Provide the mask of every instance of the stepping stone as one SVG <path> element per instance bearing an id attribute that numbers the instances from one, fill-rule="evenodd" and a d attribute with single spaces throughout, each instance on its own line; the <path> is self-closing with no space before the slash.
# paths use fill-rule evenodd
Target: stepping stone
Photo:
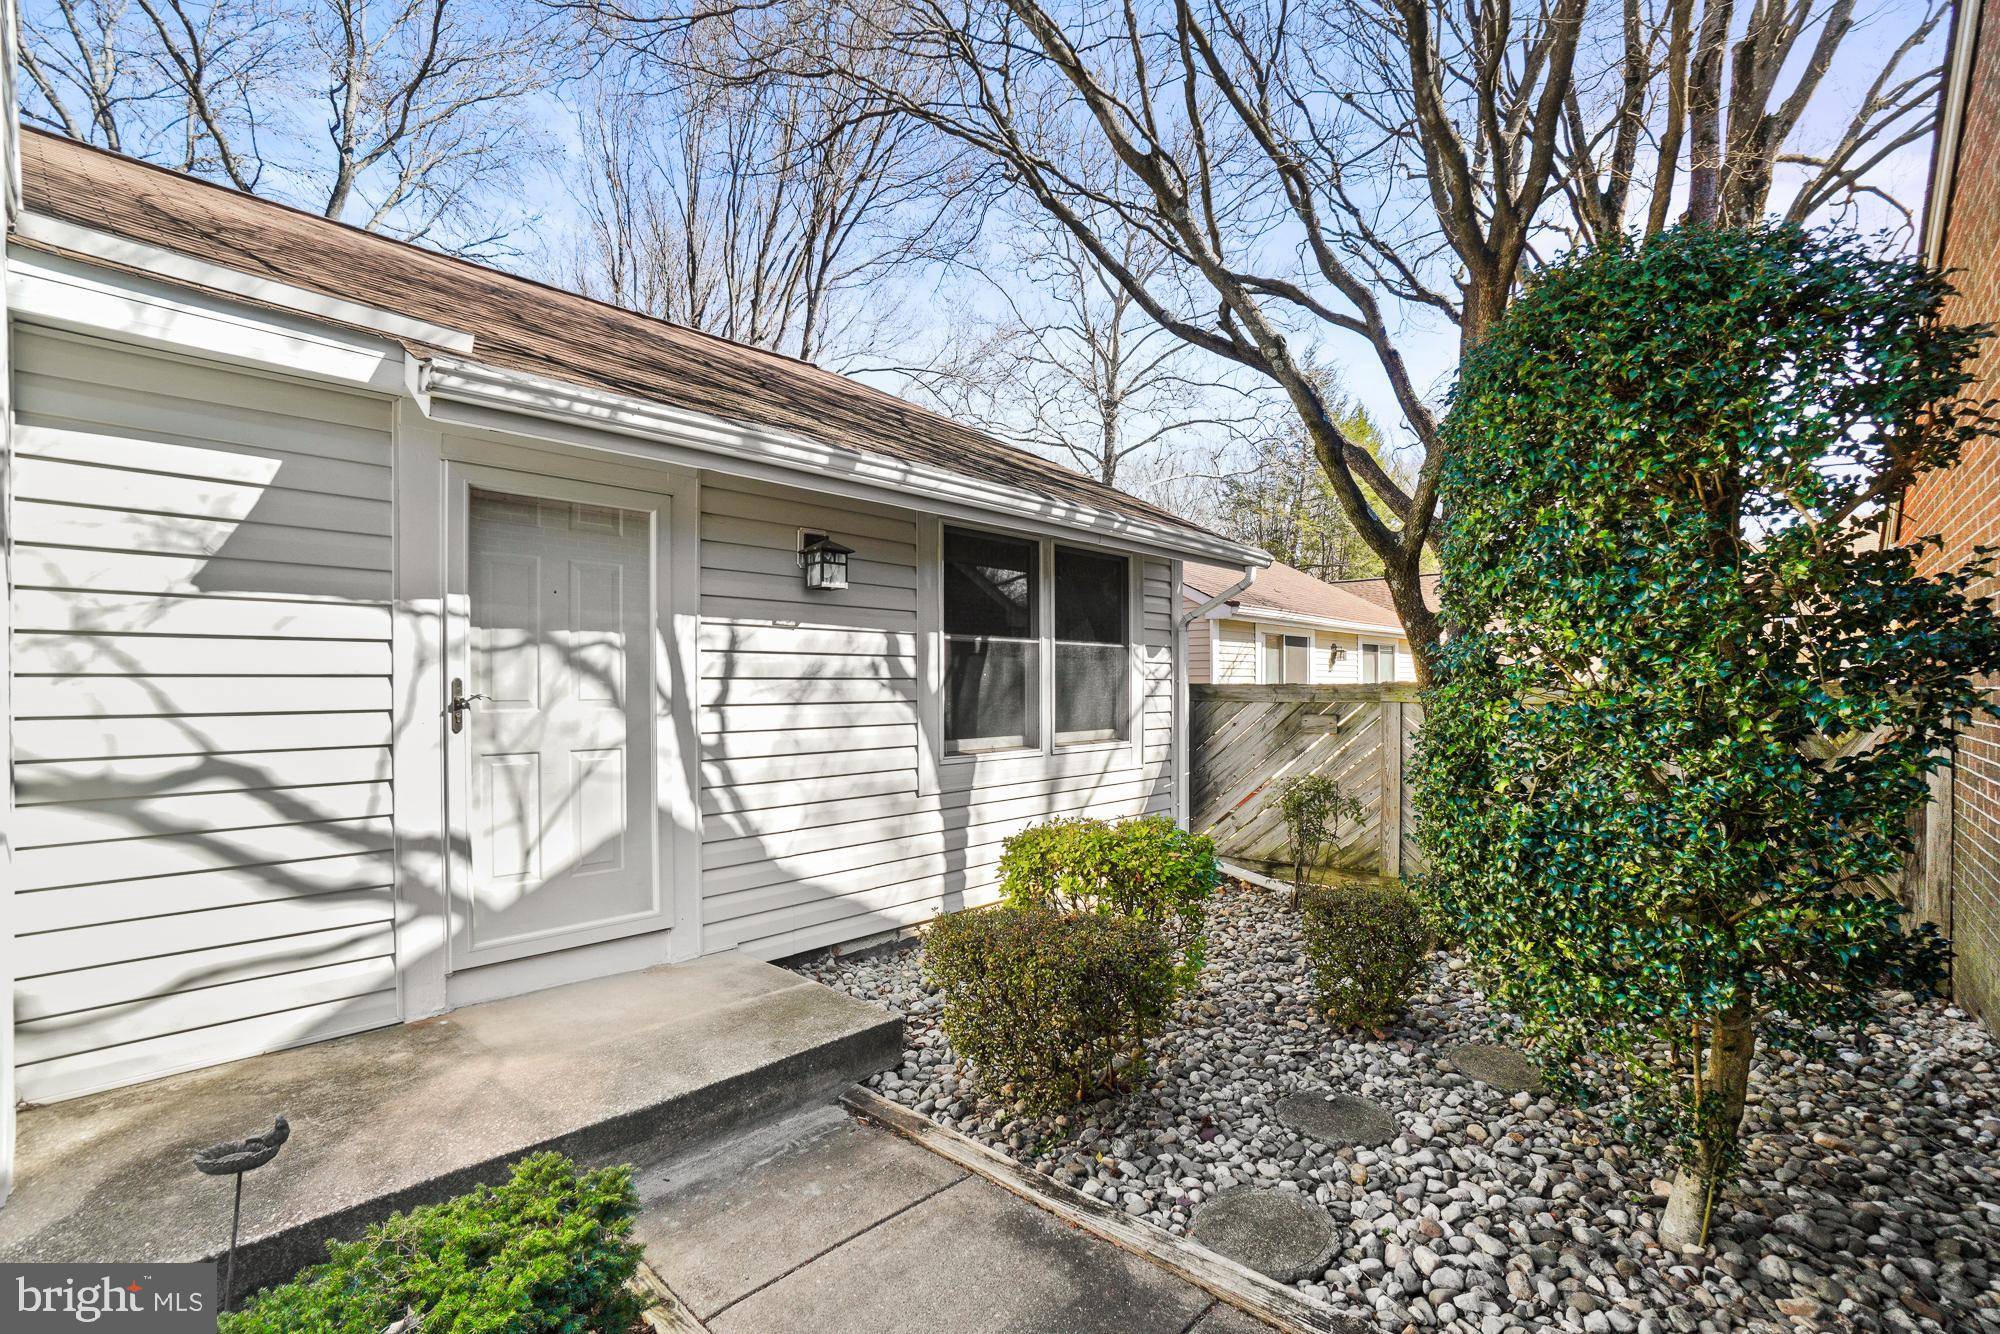
<path id="1" fill-rule="evenodd" d="M 1330 1147 L 1374 1147 L 1389 1143 L 1400 1133 L 1397 1123 L 1388 1110 L 1367 1099 L 1319 1090 L 1310 1090 L 1292 1094 L 1279 1101 L 1275 1109 L 1276 1119 L 1285 1126 Z"/>
<path id="2" fill-rule="evenodd" d="M 1323 1273 L 1337 1249 L 1337 1228 L 1327 1211 L 1295 1191 L 1236 1186 L 1224 1190 L 1195 1209 L 1189 1236 L 1200 1244 L 1280 1282 L 1294 1282 Z"/>
<path id="3" fill-rule="evenodd" d="M 1459 1073 L 1508 1093 L 1524 1092 L 1539 1093 L 1545 1088 L 1541 1072 L 1525 1054 L 1509 1046 L 1491 1043 L 1472 1043 L 1450 1046 L 1443 1051 L 1444 1061 Z"/>

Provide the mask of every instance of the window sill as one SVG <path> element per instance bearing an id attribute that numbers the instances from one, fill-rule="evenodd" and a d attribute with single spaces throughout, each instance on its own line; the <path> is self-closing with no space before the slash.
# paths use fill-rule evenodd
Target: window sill
<path id="1" fill-rule="evenodd" d="M 944 765 L 973 765 L 985 760 L 1026 758 L 1048 755 L 1047 751 L 1039 747 L 1017 747 L 975 751 L 946 753 L 941 759 Z"/>

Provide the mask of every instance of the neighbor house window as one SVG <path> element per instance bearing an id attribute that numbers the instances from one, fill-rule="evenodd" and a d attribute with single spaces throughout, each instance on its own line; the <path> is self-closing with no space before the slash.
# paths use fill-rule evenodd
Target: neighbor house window
<path id="1" fill-rule="evenodd" d="M 944 726 L 947 749 L 960 753 L 1037 747 L 1040 743 L 1040 550 L 1037 542 L 947 528 L 943 538 Z"/>
<path id="2" fill-rule="evenodd" d="M 1126 558 L 1057 546 L 1054 559 L 1054 682 L 1055 740 L 1058 745 L 1122 739 L 1125 734 L 1130 671 L 1127 562 Z"/>
<path id="3" fill-rule="evenodd" d="M 1361 682 L 1366 683 L 1392 683 L 1397 679 L 1396 648 L 1392 645 L 1362 644 L 1361 649 Z"/>
<path id="4" fill-rule="evenodd" d="M 1264 644 L 1265 684 L 1308 684 L 1310 673 L 1310 639 L 1300 635 L 1266 634 Z"/>
<path id="5" fill-rule="evenodd" d="M 1126 740 L 1131 693 L 1130 568 L 1127 558 L 1057 544 L 946 527 L 942 535 L 943 725 L 947 752 L 961 754 L 1043 748 L 1045 733 L 1055 747 Z"/>

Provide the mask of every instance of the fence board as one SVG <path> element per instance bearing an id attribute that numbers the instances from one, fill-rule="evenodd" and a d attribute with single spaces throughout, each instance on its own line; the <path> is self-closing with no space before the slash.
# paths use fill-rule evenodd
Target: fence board
<path id="1" fill-rule="evenodd" d="M 1412 686 L 1388 685 L 1190 687 L 1190 793 L 1193 826 L 1212 834 L 1225 858 L 1261 869 L 1289 872 L 1288 836 L 1275 800 L 1278 783 L 1296 774 L 1315 773 L 1331 776 L 1364 805 L 1363 819 L 1344 824 L 1319 869 L 1405 875 L 1419 868 L 1405 769 L 1422 713 Z"/>

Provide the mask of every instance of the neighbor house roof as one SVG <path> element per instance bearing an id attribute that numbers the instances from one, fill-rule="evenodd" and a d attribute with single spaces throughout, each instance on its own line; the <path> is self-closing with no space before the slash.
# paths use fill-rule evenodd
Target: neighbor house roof
<path id="1" fill-rule="evenodd" d="M 1166 525 L 1217 541 L 1197 525 L 900 398 L 805 362 L 732 342 L 42 132 L 22 134 L 23 204 L 27 211 L 169 250 L 215 265 L 473 335 L 471 361 L 792 434 L 828 446 L 943 470 L 1019 490 L 1034 498 Z M 26 242 L 61 254 L 61 244 Z M 415 352 L 434 351 L 404 338 Z"/>
<path id="2" fill-rule="evenodd" d="M 1355 586 L 1382 581 L 1323 581 L 1286 564 L 1275 563 L 1259 572 L 1251 587 L 1229 598 L 1227 606 L 1248 616 L 1263 613 L 1359 628 L 1378 629 L 1400 635 L 1403 631 L 1387 599 L 1385 584 L 1379 602 Z M 1188 562 L 1183 567 L 1183 586 L 1196 602 L 1215 596 L 1242 579 L 1241 570 Z"/>
<path id="3" fill-rule="evenodd" d="M 1378 578 L 1328 581 L 1331 587 L 1351 592 L 1393 614 L 1394 605 L 1386 579 Z M 1439 609 L 1439 574 L 1428 574 L 1420 577 L 1420 586 L 1425 603 L 1434 611 Z"/>

